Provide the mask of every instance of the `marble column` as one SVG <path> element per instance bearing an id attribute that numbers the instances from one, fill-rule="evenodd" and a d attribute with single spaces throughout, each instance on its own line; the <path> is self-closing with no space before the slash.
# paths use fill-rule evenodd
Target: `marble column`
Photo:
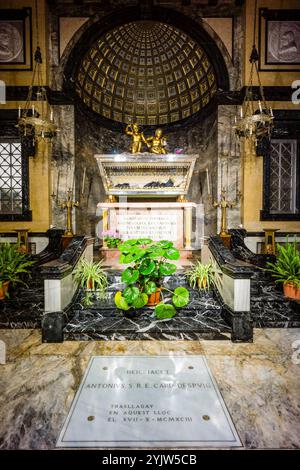
<path id="1" fill-rule="evenodd" d="M 185 207 L 184 210 L 184 247 L 189 250 L 192 249 L 192 217 L 193 207 Z"/>

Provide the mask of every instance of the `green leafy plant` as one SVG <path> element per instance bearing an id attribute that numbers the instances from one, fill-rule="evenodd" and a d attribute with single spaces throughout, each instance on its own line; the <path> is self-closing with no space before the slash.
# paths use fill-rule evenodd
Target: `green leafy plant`
<path id="1" fill-rule="evenodd" d="M 213 273 L 212 268 L 212 263 L 203 264 L 198 260 L 186 273 L 187 278 L 189 283 L 191 287 L 195 289 L 196 287 L 200 290 L 209 290 L 214 281 Z"/>
<path id="2" fill-rule="evenodd" d="M 108 248 L 114 249 L 118 248 L 119 244 L 123 241 L 122 240 L 118 231 L 114 231 L 106 230 L 108 231 L 103 231 L 102 234 L 104 240 Z"/>
<path id="3" fill-rule="evenodd" d="M 97 298 L 104 298 L 106 290 L 108 283 L 107 276 L 102 266 L 103 262 L 101 261 L 97 262 L 89 261 L 83 258 L 75 269 L 73 275 L 74 273 L 74 280 L 78 282 L 81 287 L 85 290 L 84 304 L 87 306 L 92 305 L 93 294 L 92 293 L 93 291 L 97 293 Z"/>
<path id="4" fill-rule="evenodd" d="M 123 271 L 121 279 L 126 284 L 126 288 L 122 292 L 118 291 L 115 296 L 115 303 L 118 308 L 126 311 L 131 308 L 138 309 L 147 305 L 150 295 L 155 293 L 159 290 L 167 291 L 172 293 L 172 301 L 175 306 L 179 308 L 185 306 L 189 301 L 189 293 L 187 289 L 183 287 L 179 287 L 173 292 L 162 285 L 164 277 L 174 274 L 177 270 L 177 266 L 169 261 L 178 260 L 180 256 L 179 251 L 174 247 L 172 242 L 165 240 L 154 242 L 148 238 L 141 238 L 139 239 L 130 239 L 119 245 L 121 264 L 132 264 Z M 162 303 L 155 307 L 155 313 L 158 318 L 171 318 L 176 312 L 174 306 Z"/>
<path id="5" fill-rule="evenodd" d="M 298 288 L 300 288 L 300 254 L 297 248 L 296 238 L 292 243 L 288 242 L 288 237 L 285 245 L 277 244 L 277 259 L 275 263 L 267 263 L 267 271 L 271 273 L 274 278 L 276 283 L 280 283 L 285 284 L 290 283 L 294 285 Z"/>
<path id="6" fill-rule="evenodd" d="M 4 243 L 0 245 L 0 286 L 2 289 L 3 283 L 7 282 L 11 282 L 13 284 L 20 283 L 27 286 L 24 280 L 24 275 L 30 275 L 30 267 L 36 262 L 31 260 L 30 260 L 26 254 L 19 252 L 17 244 Z"/>

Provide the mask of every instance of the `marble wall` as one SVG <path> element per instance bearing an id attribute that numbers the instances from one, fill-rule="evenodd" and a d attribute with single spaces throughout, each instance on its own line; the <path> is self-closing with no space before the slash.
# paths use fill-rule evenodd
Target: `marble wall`
<path id="1" fill-rule="evenodd" d="M 75 105 L 55 106 L 56 117 L 61 128 L 61 132 L 53 147 L 52 170 L 52 223 L 58 227 L 65 227 L 65 215 L 57 204 L 65 198 L 67 188 L 73 186 L 74 167 L 75 175 L 74 185 L 77 198 L 80 202 L 80 208 L 75 210 L 76 233 L 94 235 L 96 207 L 97 203 L 104 200 L 105 196 L 98 168 L 93 155 L 97 153 L 120 153 L 127 149 L 128 139 L 125 135 L 102 127 L 90 121 L 84 113 Z M 205 236 L 216 233 L 218 213 L 207 196 L 206 169 L 208 167 L 214 199 L 218 197 L 221 187 L 221 176 L 226 179 L 230 199 L 235 197 L 236 172 L 239 166 L 239 155 L 237 147 L 233 140 L 230 126 L 233 119 L 234 106 L 216 106 L 215 111 L 187 128 L 183 127 L 168 135 L 169 149 L 182 148 L 185 153 L 200 154 L 192 180 L 188 200 L 205 203 Z M 50 7 L 49 18 L 49 29 L 50 33 L 49 52 L 50 75 L 49 82 L 52 89 L 61 91 L 65 64 L 72 49 L 83 32 L 100 18 L 123 6 L 136 4 L 135 1 L 111 1 L 104 6 L 83 2 L 83 5 L 69 4 L 59 1 Z M 181 2 L 168 2 L 168 8 L 172 8 L 190 17 L 204 28 L 216 42 L 222 53 L 228 69 L 231 89 L 239 89 L 241 84 L 241 72 L 243 35 L 241 9 L 233 5 L 201 6 L 194 4 L 187 8 L 182 7 Z M 233 16 L 234 33 L 232 59 L 221 40 L 208 23 L 202 20 L 203 16 L 212 17 L 217 16 Z M 75 17 L 90 17 L 74 35 L 60 58 L 59 37 L 59 17 Z M 229 226 L 236 227 L 240 222 L 240 211 L 238 206 L 229 213 Z M 84 188 L 82 186 L 84 170 L 86 173 Z"/>
<path id="2" fill-rule="evenodd" d="M 67 190 L 73 188 L 75 192 L 75 181 L 74 177 L 75 171 L 75 114 L 73 105 L 64 105 L 62 106 L 54 106 L 54 119 L 60 130 L 57 137 L 53 142 L 52 150 L 51 171 L 51 193 L 52 215 L 52 224 L 58 228 L 66 228 L 66 211 L 61 209 L 61 203 L 65 201 L 67 196 Z M 75 216 L 73 221 L 76 222 Z M 75 223 L 74 229 L 77 228 Z"/>
<path id="3" fill-rule="evenodd" d="M 218 110 L 218 192 L 219 196 L 223 187 L 225 189 L 227 198 L 231 204 L 233 202 L 233 207 L 227 211 L 227 216 L 228 228 L 238 228 L 241 223 L 241 213 L 242 195 L 239 199 L 238 191 L 242 191 L 242 166 L 240 156 L 240 144 L 232 129 L 234 123 L 235 107 L 233 106 L 218 105 Z M 218 230 L 220 230 L 221 211 L 218 209 Z"/>
<path id="4" fill-rule="evenodd" d="M 77 194 L 81 199 L 81 205 L 77 212 L 77 227 L 78 233 L 84 233 L 93 234 L 95 223 L 96 206 L 98 202 L 106 200 L 97 164 L 93 154 L 118 153 L 125 152 L 128 147 L 129 139 L 126 135 L 103 128 L 86 120 L 81 111 L 77 108 L 76 113 L 75 133 L 77 190 Z M 213 113 L 200 123 L 188 128 L 181 128 L 167 135 L 168 145 L 171 152 L 176 148 L 183 148 L 185 153 L 199 155 L 191 183 L 188 199 L 194 202 L 204 202 L 206 215 L 206 234 L 215 231 L 216 225 L 216 212 L 212 207 L 207 198 L 206 169 L 208 167 L 212 178 L 212 184 L 216 194 L 217 186 L 217 128 L 216 113 Z M 86 179 L 82 196 L 82 177 L 86 166 Z"/>

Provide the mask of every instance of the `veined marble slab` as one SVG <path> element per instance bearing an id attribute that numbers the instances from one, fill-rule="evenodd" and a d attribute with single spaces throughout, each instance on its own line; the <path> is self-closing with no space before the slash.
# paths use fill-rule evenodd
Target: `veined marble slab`
<path id="1" fill-rule="evenodd" d="M 57 442 L 57 447 L 134 447 L 166 448 L 175 447 L 241 447 L 240 440 L 217 385 L 207 364 L 204 356 L 175 356 L 96 356 L 92 357 Z"/>

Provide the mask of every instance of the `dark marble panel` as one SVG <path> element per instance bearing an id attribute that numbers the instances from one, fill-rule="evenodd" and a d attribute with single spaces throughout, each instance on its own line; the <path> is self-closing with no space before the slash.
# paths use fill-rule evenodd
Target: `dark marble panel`
<path id="1" fill-rule="evenodd" d="M 33 257 L 35 258 L 39 264 L 42 264 L 59 257 L 62 252 L 62 246 L 61 242 L 64 231 L 63 229 L 50 229 L 46 232 L 49 242 L 45 249 Z"/>
<path id="2" fill-rule="evenodd" d="M 93 239 L 83 236 L 74 236 L 70 243 L 67 247 L 62 253 L 60 257 L 56 259 L 44 264 L 41 268 L 41 274 L 43 278 L 52 279 L 59 279 L 63 278 L 71 272 L 83 253 L 86 248 L 89 244 L 93 243 Z"/>
<path id="3" fill-rule="evenodd" d="M 10 297 L 4 300 L 0 301 L 0 328 L 24 328 L 29 329 L 41 327 L 41 321 L 44 309 L 44 290 L 43 281 L 37 277 L 29 282 L 29 288 L 21 287 L 11 290 Z"/>
<path id="4" fill-rule="evenodd" d="M 300 328 L 300 302 L 295 301 L 288 299 L 283 296 L 282 289 L 278 288 L 274 284 L 273 282 L 261 281 L 262 282 L 257 281 L 257 291 L 251 297 L 251 313 L 253 320 L 253 326 L 257 328 L 271 327 L 280 328 L 291 327 Z"/>
<path id="5" fill-rule="evenodd" d="M 74 314 L 64 329 L 64 339 L 111 339 L 115 340 L 130 339 L 149 339 L 178 339 L 193 340 L 201 337 L 222 338 L 225 333 L 230 334 L 231 329 L 222 317 L 222 306 L 213 292 L 200 292 L 190 289 L 190 303 L 185 307 L 177 310 L 177 314 L 172 319 L 160 320 L 155 317 L 153 308 L 147 308 L 122 312 L 115 307 L 114 298 L 116 290 L 124 288 L 121 282 L 120 273 L 111 271 L 109 275 L 110 287 L 104 300 L 99 300 L 95 297 L 92 307 L 84 307 L 83 300 L 83 292 L 79 291 L 73 305 Z M 164 286 L 170 289 L 174 289 L 179 285 L 188 287 L 186 277 L 182 274 L 178 274 L 166 278 Z M 170 292 L 163 292 L 163 298 L 164 302 L 171 302 L 171 296 Z"/>
<path id="6" fill-rule="evenodd" d="M 115 308 L 112 301 L 109 308 L 107 304 L 102 308 L 84 309 L 77 311 L 72 319 L 66 326 L 64 330 L 64 339 L 112 339 L 114 340 L 133 339 L 147 340 L 156 339 L 179 339 L 192 340 L 202 338 L 203 334 L 214 339 L 223 337 L 225 333 L 230 333 L 230 328 L 221 317 L 221 307 L 216 300 L 207 296 L 202 297 L 195 295 L 188 307 L 183 309 L 178 309 L 177 315 L 171 319 L 161 320 L 155 318 L 153 308 L 145 308 L 128 315 Z"/>
<path id="7" fill-rule="evenodd" d="M 209 240 L 209 247 L 216 260 L 221 268 L 223 272 L 234 278 L 250 278 L 254 273 L 257 270 L 255 266 L 240 260 L 236 259 L 232 253 L 224 244 L 222 240 L 219 236 L 211 236 Z"/>
<path id="8" fill-rule="evenodd" d="M 275 262 L 276 258 L 274 255 L 268 254 L 258 254 L 254 253 L 246 247 L 244 240 L 247 235 L 247 231 L 244 229 L 230 229 L 229 232 L 231 236 L 231 252 L 236 258 L 262 268 L 265 268 L 268 262 Z"/>

